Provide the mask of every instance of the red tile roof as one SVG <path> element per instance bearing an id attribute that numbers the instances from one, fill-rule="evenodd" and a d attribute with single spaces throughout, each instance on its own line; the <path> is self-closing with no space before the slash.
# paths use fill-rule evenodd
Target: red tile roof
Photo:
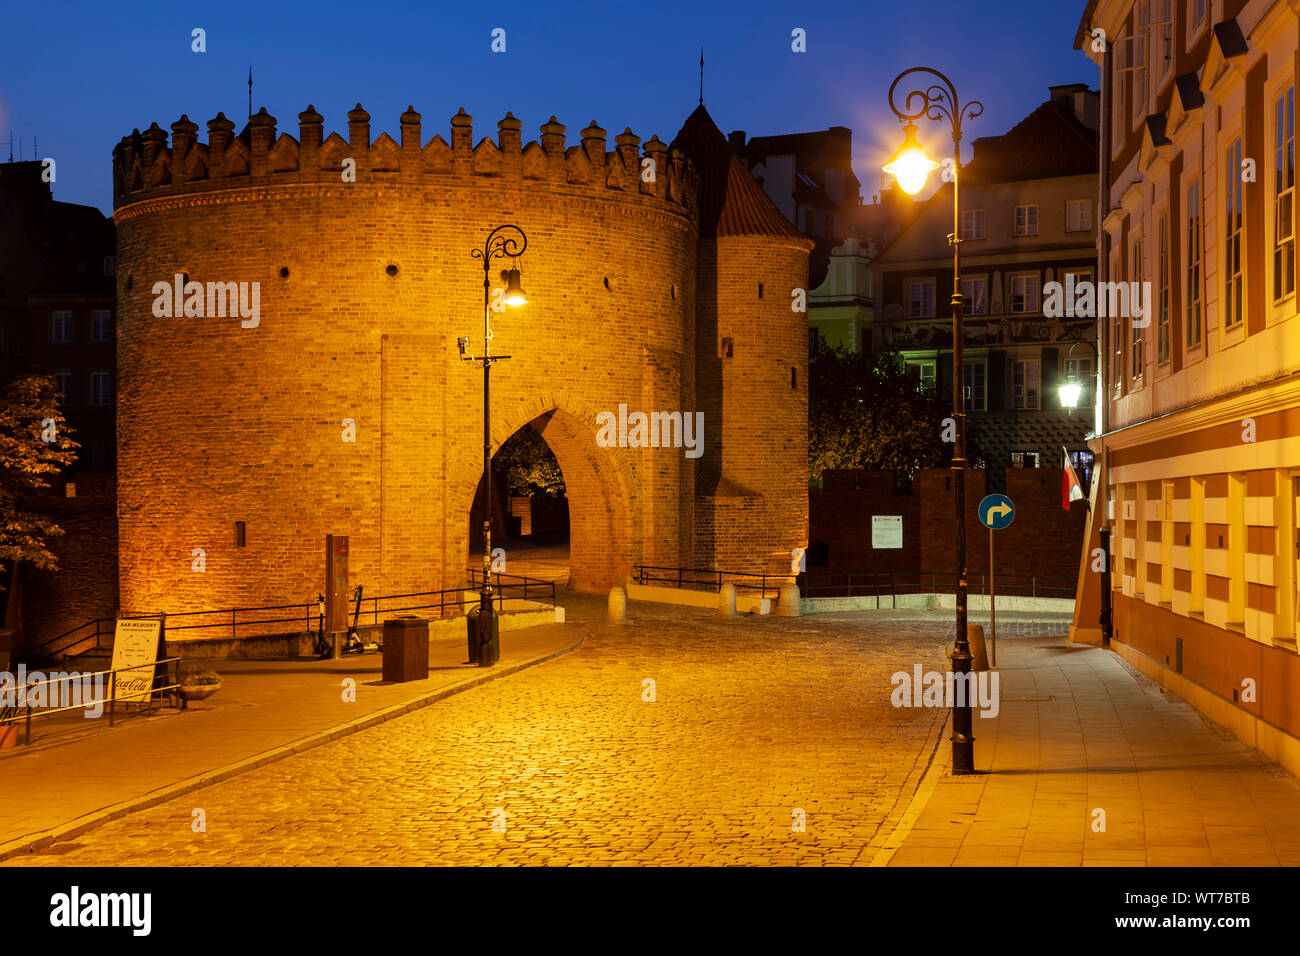
<path id="1" fill-rule="evenodd" d="M 802 239 L 811 246 L 812 242 L 790 224 L 735 154 L 703 106 L 699 106 L 687 119 L 672 144 L 690 157 L 700 177 L 700 235 L 708 237 L 721 236 L 760 235 Z"/>

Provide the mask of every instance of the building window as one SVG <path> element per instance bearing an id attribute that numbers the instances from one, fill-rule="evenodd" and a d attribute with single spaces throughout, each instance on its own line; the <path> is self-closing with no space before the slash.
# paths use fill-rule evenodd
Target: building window
<path id="1" fill-rule="evenodd" d="M 1241 321 L 1243 296 L 1242 271 L 1243 194 L 1241 173 L 1242 161 L 1242 142 L 1239 137 L 1229 148 L 1227 158 L 1228 183 L 1226 193 L 1224 322 L 1225 328 L 1229 328 Z"/>
<path id="2" fill-rule="evenodd" d="M 1131 368 L 1131 377 L 1135 379 L 1141 378 L 1143 373 L 1144 351 L 1144 330 L 1135 323 L 1132 327 Z M 1130 280 L 1136 284 L 1130 287 L 1142 290 L 1144 273 L 1143 267 L 1142 242 L 1140 238 L 1133 244 L 1132 269 Z M 1143 322 L 1149 322 L 1149 316 L 1143 316 Z M 1131 307 L 1131 311 L 1136 306 L 1135 302 Z M 1140 291 L 1137 295 L 1142 296 Z"/>
<path id="3" fill-rule="evenodd" d="M 112 341 L 112 326 L 110 310 L 93 310 L 91 314 L 92 325 L 91 332 L 91 341 L 95 343 L 107 343 Z"/>
<path id="4" fill-rule="evenodd" d="M 909 318 L 935 318 L 935 279 L 924 280 L 911 280 L 907 281 L 908 313 Z"/>
<path id="5" fill-rule="evenodd" d="M 1039 452 L 1016 451 L 1010 454 L 1012 469 L 1039 468 Z"/>
<path id="6" fill-rule="evenodd" d="M 1012 408 L 1020 410 L 1039 409 L 1039 360 L 1018 360 L 1012 362 Z"/>
<path id="7" fill-rule="evenodd" d="M 1167 219 L 1162 215 L 1159 222 L 1158 275 L 1157 353 L 1158 363 L 1163 364 L 1169 361 L 1171 349 L 1170 334 L 1170 293 L 1168 255 L 1168 236 Z"/>
<path id="8" fill-rule="evenodd" d="M 1293 294 L 1295 286 L 1294 167 L 1294 87 L 1290 87 L 1277 101 L 1275 115 L 1275 209 L 1274 300 Z"/>
<path id="9" fill-rule="evenodd" d="M 1065 366 L 1065 374 L 1067 381 L 1077 381 L 1081 387 L 1079 406 L 1083 407 L 1092 404 L 1091 389 L 1093 372 L 1091 359 L 1066 359 Z"/>
<path id="10" fill-rule="evenodd" d="M 1091 200 L 1085 199 L 1067 201 L 1067 219 L 1066 232 L 1088 231 L 1091 229 Z"/>
<path id="11" fill-rule="evenodd" d="M 1201 216 L 1199 182 L 1194 179 L 1187 191 L 1187 220 L 1188 226 L 1187 241 L 1186 292 L 1186 346 L 1190 348 L 1200 344 L 1201 338 Z"/>
<path id="12" fill-rule="evenodd" d="M 1189 0 L 1190 6 L 1190 25 L 1193 30 L 1197 28 L 1205 21 L 1206 13 L 1207 0 Z"/>
<path id="13" fill-rule="evenodd" d="M 966 411 L 984 411 L 986 407 L 986 366 L 984 360 L 964 362 L 964 407 Z"/>
<path id="14" fill-rule="evenodd" d="M 933 391 L 937 386 L 936 372 L 938 364 L 933 360 L 913 360 L 906 363 L 907 372 L 916 384 L 917 390 L 922 392 Z"/>
<path id="15" fill-rule="evenodd" d="M 73 313 L 69 310 L 55 310 L 53 314 L 51 333 L 51 343 L 71 343 L 73 339 Z"/>
<path id="16" fill-rule="evenodd" d="M 961 280 L 961 291 L 965 301 L 965 315 L 987 315 L 987 277 L 979 277 Z"/>
<path id="17" fill-rule="evenodd" d="M 1122 390 L 1124 375 L 1124 347 L 1125 327 L 1128 321 L 1121 317 L 1116 317 L 1113 323 L 1113 359 L 1111 380 L 1114 388 L 1117 393 Z"/>
<path id="18" fill-rule="evenodd" d="M 1038 204 L 1020 205 L 1015 208 L 1014 227 L 1014 235 L 1018 237 L 1023 236 L 1033 236 L 1038 234 Z"/>
<path id="19" fill-rule="evenodd" d="M 985 210 L 975 210 L 963 211 L 961 215 L 961 240 L 980 240 L 985 238 Z"/>
<path id="20" fill-rule="evenodd" d="M 111 373 L 104 371 L 91 372 L 90 381 L 89 405 L 93 407 L 105 407 L 109 405 L 111 400 Z"/>
<path id="21" fill-rule="evenodd" d="M 104 276 L 111 276 L 115 275 L 116 265 L 116 256 L 104 256 L 102 262 L 102 270 Z"/>
<path id="22" fill-rule="evenodd" d="M 72 372 L 58 371 L 52 374 L 58 385 L 60 392 L 58 404 L 60 408 L 66 409 L 71 407 L 72 401 Z"/>
<path id="23" fill-rule="evenodd" d="M 1010 313 L 1014 314 L 1033 313 L 1040 311 L 1040 294 L 1041 290 L 1038 273 L 1011 276 Z"/>

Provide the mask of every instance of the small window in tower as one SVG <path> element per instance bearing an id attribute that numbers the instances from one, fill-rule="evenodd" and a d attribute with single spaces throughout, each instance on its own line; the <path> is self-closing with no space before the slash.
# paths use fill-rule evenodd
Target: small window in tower
<path id="1" fill-rule="evenodd" d="M 721 346 L 720 355 L 724 358 L 733 358 L 733 339 L 730 337 L 724 337 L 721 341 Z"/>
<path id="2" fill-rule="evenodd" d="M 797 367 L 791 366 L 790 370 L 791 374 L 791 389 L 797 389 Z"/>
<path id="3" fill-rule="evenodd" d="M 761 300 L 763 297 L 763 292 L 764 288 L 763 283 L 758 283 L 758 296 Z"/>
<path id="4" fill-rule="evenodd" d="M 242 548 L 246 546 L 246 523 L 243 521 L 237 521 L 235 524 L 235 547 Z"/>

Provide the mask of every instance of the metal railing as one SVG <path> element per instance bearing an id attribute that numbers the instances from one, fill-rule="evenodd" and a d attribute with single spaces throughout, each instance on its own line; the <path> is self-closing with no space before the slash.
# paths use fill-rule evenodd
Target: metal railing
<path id="1" fill-rule="evenodd" d="M 228 632 L 217 636 L 244 637 L 292 633 L 310 633 L 319 629 L 319 604 L 315 600 L 298 604 L 230 608 L 167 614 L 167 632 L 218 629 Z M 448 608 L 463 612 L 466 604 L 463 591 L 477 589 L 482 569 L 468 569 L 470 585 L 446 589 L 362 598 L 358 624 L 369 614 L 369 626 L 379 625 L 381 614 L 436 610 L 444 617 Z M 29 656 L 37 661 L 89 650 L 91 641 L 96 650 L 111 647 L 117 618 L 98 618 L 49 639 L 32 649 Z M 495 572 L 492 576 L 499 600 L 519 596 L 533 601 L 557 603 L 555 582 Z M 268 625 L 302 625 L 272 630 L 266 629 Z M 349 599 L 349 620 L 353 613 L 354 602 Z"/>
<path id="2" fill-rule="evenodd" d="M 82 710 L 107 704 L 110 728 L 114 725 L 117 703 L 117 674 L 144 668 L 151 668 L 166 667 L 166 683 L 160 686 L 152 686 L 148 690 L 131 693 L 122 703 L 141 702 L 153 703 L 156 694 L 166 694 L 179 709 L 185 709 L 185 702 L 180 693 L 180 684 L 171 665 L 177 664 L 182 658 L 172 657 L 146 663 L 102 671 L 88 672 L 40 681 L 29 681 L 22 686 L 19 702 L 2 710 L 23 709 L 23 713 L 0 717 L 0 728 L 22 721 L 24 725 L 24 747 L 31 744 L 31 723 L 34 718 L 46 717 L 74 710 Z M 51 707 L 43 706 L 34 712 L 32 701 L 33 688 L 57 685 L 72 681 L 84 682 L 88 677 L 96 684 L 108 683 L 108 694 L 93 697 L 80 703 Z M 71 695 L 59 694 L 54 699 L 62 700 Z"/>
<path id="3" fill-rule="evenodd" d="M 829 572 L 806 572 L 797 577 L 802 597 L 849 597 L 854 596 L 895 597 L 906 594 L 948 594 L 956 592 L 953 573 Z M 1073 575 L 997 574 L 992 581 L 997 597 L 1047 597 L 1074 598 L 1077 581 Z M 990 581 L 987 575 L 969 575 L 968 580 L 968 594 L 988 595 Z"/>
<path id="4" fill-rule="evenodd" d="M 498 609 L 504 609 L 504 599 L 519 599 L 555 605 L 557 599 L 555 581 L 508 574 L 500 572 L 490 572 L 489 577 L 493 587 Z M 466 590 L 478 590 L 481 586 L 483 573 L 481 569 L 469 568 L 469 584 Z"/>
<path id="5" fill-rule="evenodd" d="M 668 586 L 685 589 L 717 592 L 724 583 L 732 584 L 738 590 L 750 590 L 765 593 L 769 591 L 779 591 L 780 586 L 796 579 L 794 574 L 776 574 L 636 565 L 633 569 L 632 580 L 637 584 L 657 586 Z"/>

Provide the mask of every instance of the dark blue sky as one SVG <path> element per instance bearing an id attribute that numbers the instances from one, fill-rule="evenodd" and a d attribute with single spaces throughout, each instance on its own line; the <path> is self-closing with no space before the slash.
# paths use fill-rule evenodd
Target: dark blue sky
<path id="1" fill-rule="evenodd" d="M 21 137 L 25 158 L 31 160 L 34 136 L 41 154 L 57 160 L 56 198 L 111 209 L 111 149 L 122 136 L 156 121 L 164 129 L 186 112 L 206 139 L 206 123 L 221 109 L 241 127 L 247 116 L 247 67 L 254 71 L 254 110 L 265 105 L 284 130 L 297 137 L 297 113 L 311 103 L 325 116 L 325 130 L 347 134 L 345 113 L 359 100 L 371 114 L 372 137 L 385 130 L 398 139 L 400 114 L 410 103 L 423 114 L 425 142 L 436 132 L 450 140 L 448 120 L 462 105 L 475 119 L 474 139 L 496 134 L 496 122 L 509 110 L 523 121 L 526 143 L 553 112 L 568 128 L 569 146 L 593 117 L 612 137 L 629 125 L 637 135 L 670 140 L 697 102 L 699 48 L 705 46 L 705 104 L 724 133 L 737 128 L 759 136 L 846 125 L 854 130 L 855 165 L 867 202 L 877 187 L 879 161 L 896 147 L 900 133 L 885 100 L 889 84 L 902 69 L 925 64 L 949 73 L 964 98 L 981 98 L 987 110 L 969 129 L 969 138 L 1003 132 L 1046 98 L 1048 84 L 1084 82 L 1097 86 L 1097 69 L 1071 45 L 1084 0 L 1006 0 L 995 6 L 972 0 L 907 0 L 901 3 L 848 2 L 644 3 L 611 0 L 589 3 L 440 3 L 436 2 L 190 3 L 127 0 L 114 3 L 9 3 L 0 22 L 0 140 Z M 206 29 L 207 53 L 191 53 L 191 29 Z M 506 29 L 506 53 L 491 53 L 491 30 Z M 791 52 L 791 30 L 807 31 L 807 53 Z M 936 123 L 922 137 L 943 155 Z"/>

